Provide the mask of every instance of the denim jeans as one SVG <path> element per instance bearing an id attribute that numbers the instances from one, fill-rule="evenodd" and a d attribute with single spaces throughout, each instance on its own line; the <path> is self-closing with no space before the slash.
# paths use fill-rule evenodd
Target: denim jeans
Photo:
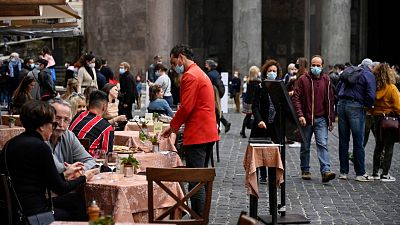
<path id="1" fill-rule="evenodd" d="M 201 144 L 191 145 L 184 145 L 185 151 L 186 163 L 186 167 L 191 168 L 204 168 L 208 167 L 210 155 L 213 149 L 214 142 Z M 205 190 L 203 186 L 197 193 L 190 198 L 191 204 L 191 208 L 197 213 L 201 215 L 203 214 L 204 205 L 205 201 Z M 189 191 L 193 189 L 197 184 L 197 183 L 190 182 L 188 188 Z"/>
<path id="2" fill-rule="evenodd" d="M 349 161 L 348 157 L 349 149 L 350 133 L 352 134 L 353 142 L 354 169 L 356 173 L 356 176 L 361 176 L 365 174 L 365 152 L 363 144 L 364 140 L 365 124 L 365 112 L 364 108 L 362 104 L 356 101 L 340 99 L 338 105 L 338 113 L 339 147 L 339 153 L 340 169 L 340 173 L 349 174 Z"/>
<path id="3" fill-rule="evenodd" d="M 301 168 L 302 172 L 309 172 L 310 166 L 309 167 L 310 159 L 310 144 L 313 132 L 316 140 L 317 150 L 317 154 L 320 165 L 320 170 L 321 174 L 330 171 L 330 157 L 329 152 L 327 147 L 328 137 L 328 125 L 327 118 L 322 117 L 314 118 L 314 125 L 308 125 L 302 128 L 305 136 L 305 142 L 301 144 L 300 155 L 301 164 Z"/>

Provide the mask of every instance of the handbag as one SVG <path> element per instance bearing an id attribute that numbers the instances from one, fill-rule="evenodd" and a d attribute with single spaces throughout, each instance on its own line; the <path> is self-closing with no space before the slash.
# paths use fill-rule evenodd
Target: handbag
<path id="1" fill-rule="evenodd" d="M 11 177 L 9 173 L 6 157 L 6 153 L 8 142 L 3 149 L 4 153 L 4 157 L 7 180 L 8 180 L 8 184 L 13 193 L 13 194 L 18 206 L 18 213 L 20 221 L 22 224 L 33 225 L 48 225 L 55 221 L 54 214 L 53 204 L 52 202 L 51 193 L 49 188 L 47 188 L 48 198 L 49 196 L 49 202 L 51 207 L 51 211 L 47 212 L 44 212 L 32 215 L 27 217 L 24 215 L 22 207 L 19 200 L 16 192 L 12 184 Z"/>
<path id="2" fill-rule="evenodd" d="M 399 118 L 395 116 L 387 116 L 384 114 L 383 118 L 380 123 L 379 126 L 380 130 L 380 134 L 379 136 L 380 140 L 383 140 L 384 132 L 386 131 L 393 132 L 396 134 L 395 137 L 395 141 L 398 142 L 400 138 L 400 131 L 399 122 Z"/>

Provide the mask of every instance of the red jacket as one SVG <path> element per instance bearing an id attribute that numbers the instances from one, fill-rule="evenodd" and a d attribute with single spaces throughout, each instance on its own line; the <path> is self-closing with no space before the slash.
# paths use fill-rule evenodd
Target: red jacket
<path id="1" fill-rule="evenodd" d="M 179 109 L 175 114 L 170 124 L 170 125 L 174 130 L 178 130 L 182 124 L 185 124 L 184 135 L 184 145 L 202 144 L 217 141 L 219 138 L 216 121 L 215 110 L 214 93 L 212 85 L 210 80 L 197 64 L 193 63 L 186 70 L 182 78 L 180 86 L 180 100 L 181 104 Z"/>
<path id="2" fill-rule="evenodd" d="M 314 96 L 314 88 L 311 76 L 307 73 L 299 77 L 295 84 L 294 93 L 292 99 L 293 104 L 296 113 L 298 117 L 305 117 L 306 121 L 308 125 L 313 125 L 314 119 L 315 119 L 314 112 L 314 103 L 313 98 L 323 98 L 323 102 L 325 111 L 325 116 L 329 121 L 328 125 L 332 125 L 335 120 L 334 108 L 334 95 L 332 85 L 329 76 L 325 74 L 321 74 L 321 78 L 320 78 L 324 85 L 320 87 L 326 90 L 324 96 Z"/>

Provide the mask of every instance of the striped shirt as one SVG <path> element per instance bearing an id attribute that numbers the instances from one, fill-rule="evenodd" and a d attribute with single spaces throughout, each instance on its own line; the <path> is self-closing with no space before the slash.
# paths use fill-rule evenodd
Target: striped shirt
<path id="1" fill-rule="evenodd" d="M 113 148 L 114 136 L 114 130 L 111 124 L 105 119 L 87 110 L 81 112 L 77 114 L 71 122 L 69 129 L 71 131 L 80 139 L 85 138 L 90 138 L 90 143 L 89 152 L 93 157 L 95 149 L 100 149 L 107 150 L 107 152 L 112 152 Z"/>

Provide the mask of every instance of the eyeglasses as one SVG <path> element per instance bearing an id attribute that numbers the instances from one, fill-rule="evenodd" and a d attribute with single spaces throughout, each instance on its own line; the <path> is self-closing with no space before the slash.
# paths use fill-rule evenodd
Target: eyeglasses
<path id="1" fill-rule="evenodd" d="M 71 122 L 71 119 L 66 117 L 64 118 L 56 116 L 56 121 L 61 124 L 61 122 L 65 122 L 63 123 L 68 124 Z"/>
<path id="2" fill-rule="evenodd" d="M 52 126 L 52 129 L 55 130 L 57 128 L 58 124 L 58 122 L 51 122 Z"/>

